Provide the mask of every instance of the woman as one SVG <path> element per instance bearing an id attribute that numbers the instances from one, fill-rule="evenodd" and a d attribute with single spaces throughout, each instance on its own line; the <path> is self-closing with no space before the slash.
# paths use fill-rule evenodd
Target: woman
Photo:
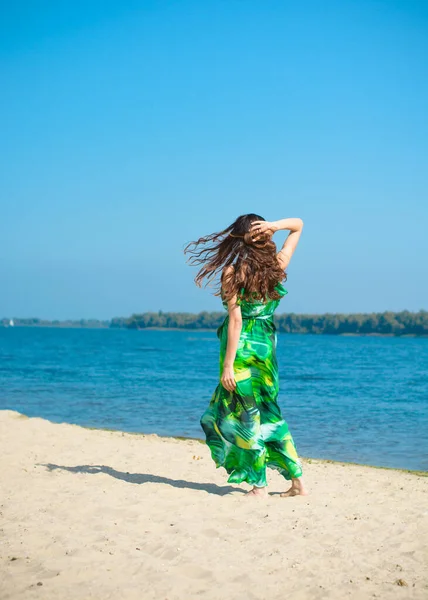
<path id="1" fill-rule="evenodd" d="M 191 254 L 190 265 L 202 265 L 194 280 L 199 287 L 204 279 L 210 281 L 221 273 L 220 296 L 228 314 L 217 332 L 220 342 L 220 381 L 201 420 L 207 443 L 217 467 L 223 466 L 229 474 L 228 482 L 239 483 L 246 482 L 254 487 L 247 496 L 266 496 L 266 466 L 276 469 L 291 483 L 291 487 L 280 496 L 285 497 L 306 494 L 301 477 L 302 470 L 292 437 L 277 402 L 279 385 L 276 351 L 277 338 L 273 315 L 281 299 L 287 292 L 281 283 L 286 277 L 285 271 L 296 248 L 303 228 L 302 219 L 292 218 L 269 222 L 254 213 L 241 216 L 225 230 L 203 237 L 187 246 L 184 251 Z M 278 230 L 290 230 L 279 253 L 271 237 Z"/>

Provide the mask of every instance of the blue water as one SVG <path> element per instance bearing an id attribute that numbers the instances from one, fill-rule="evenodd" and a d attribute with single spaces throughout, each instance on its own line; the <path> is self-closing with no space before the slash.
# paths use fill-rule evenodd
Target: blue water
<path id="1" fill-rule="evenodd" d="M 40 416 L 55 422 L 69 422 L 86 426 L 202 438 L 199 420 L 218 381 L 218 342 L 215 332 L 197 331 L 155 331 L 28 328 L 0 328 L 0 409 L 13 409 L 30 416 Z M 279 402 L 301 455 L 385 466 L 422 470 L 428 470 L 428 339 L 297 335 L 278 334 L 278 357 L 281 388 Z"/>

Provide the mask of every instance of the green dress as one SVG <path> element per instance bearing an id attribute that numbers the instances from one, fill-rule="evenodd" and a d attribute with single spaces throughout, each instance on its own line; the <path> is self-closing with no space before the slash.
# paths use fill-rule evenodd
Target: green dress
<path id="1" fill-rule="evenodd" d="M 201 419 L 201 425 L 205 433 L 207 443 L 217 467 L 223 466 L 229 475 L 228 481 L 234 483 L 246 482 L 259 487 L 266 486 L 266 466 L 276 469 L 288 480 L 302 476 L 302 469 L 293 440 L 277 402 L 279 386 L 278 368 L 276 356 L 277 335 L 273 315 L 281 300 L 271 300 L 267 302 L 242 300 L 240 303 L 242 316 L 242 328 L 234 365 L 234 374 L 237 386 L 233 392 L 225 389 L 221 383 L 217 385 L 208 407 Z M 216 332 L 220 342 L 220 377 L 222 372 L 227 345 L 228 327 L 229 317 L 227 316 Z M 282 297 L 288 293 L 280 283 L 275 287 Z M 227 309 L 227 302 L 223 300 L 223 306 Z"/>

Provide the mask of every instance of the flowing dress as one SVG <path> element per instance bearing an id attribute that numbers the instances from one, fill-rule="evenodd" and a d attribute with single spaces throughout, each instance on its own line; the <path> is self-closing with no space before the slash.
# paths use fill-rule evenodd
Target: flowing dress
<path id="1" fill-rule="evenodd" d="M 220 382 L 217 386 L 207 409 L 200 419 L 212 457 L 217 467 L 224 467 L 229 475 L 228 481 L 234 483 L 244 482 L 261 487 L 266 486 L 266 466 L 276 469 L 288 480 L 302 476 L 302 470 L 293 439 L 277 402 L 279 387 L 278 367 L 276 355 L 277 337 L 273 315 L 281 299 L 266 302 L 241 300 L 242 328 L 234 365 L 235 391 L 228 391 Z M 220 341 L 220 377 L 222 372 L 227 346 L 229 316 L 227 315 L 217 331 L 217 335 Z M 288 293 L 279 282 L 276 287 L 282 298 Z M 223 299 L 223 306 L 227 309 L 227 302 Z"/>

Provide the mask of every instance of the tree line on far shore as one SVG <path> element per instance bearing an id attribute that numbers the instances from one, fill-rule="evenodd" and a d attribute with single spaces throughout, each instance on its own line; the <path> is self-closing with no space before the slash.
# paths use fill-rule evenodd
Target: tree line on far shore
<path id="1" fill-rule="evenodd" d="M 362 335 L 405 335 L 428 336 L 428 311 L 421 310 L 417 312 L 404 311 L 396 312 L 341 314 L 299 314 L 291 313 L 274 315 L 277 331 L 284 333 Z M 135 314 L 127 318 L 119 317 L 108 320 L 87 319 L 60 321 L 51 321 L 34 318 L 21 319 L 17 318 L 12 321 L 14 326 L 52 327 L 98 328 L 145 329 L 151 328 L 172 329 L 217 329 L 226 316 L 225 312 L 176 313 L 159 311 Z M 7 327 L 11 325 L 10 319 L 0 319 L 0 326 Z"/>
<path id="2" fill-rule="evenodd" d="M 278 331 L 283 333 L 340 334 L 412 335 L 428 335 L 428 311 L 422 310 L 418 312 L 407 311 L 395 312 L 343 314 L 301 314 L 291 313 L 275 315 L 274 319 Z M 109 327 L 116 328 L 142 329 L 151 328 L 206 329 L 215 329 L 219 327 L 225 317 L 225 312 L 202 312 L 197 314 L 187 313 L 166 313 L 160 311 L 156 313 L 149 313 L 135 314 L 126 319 L 120 318 L 113 318 Z"/>

